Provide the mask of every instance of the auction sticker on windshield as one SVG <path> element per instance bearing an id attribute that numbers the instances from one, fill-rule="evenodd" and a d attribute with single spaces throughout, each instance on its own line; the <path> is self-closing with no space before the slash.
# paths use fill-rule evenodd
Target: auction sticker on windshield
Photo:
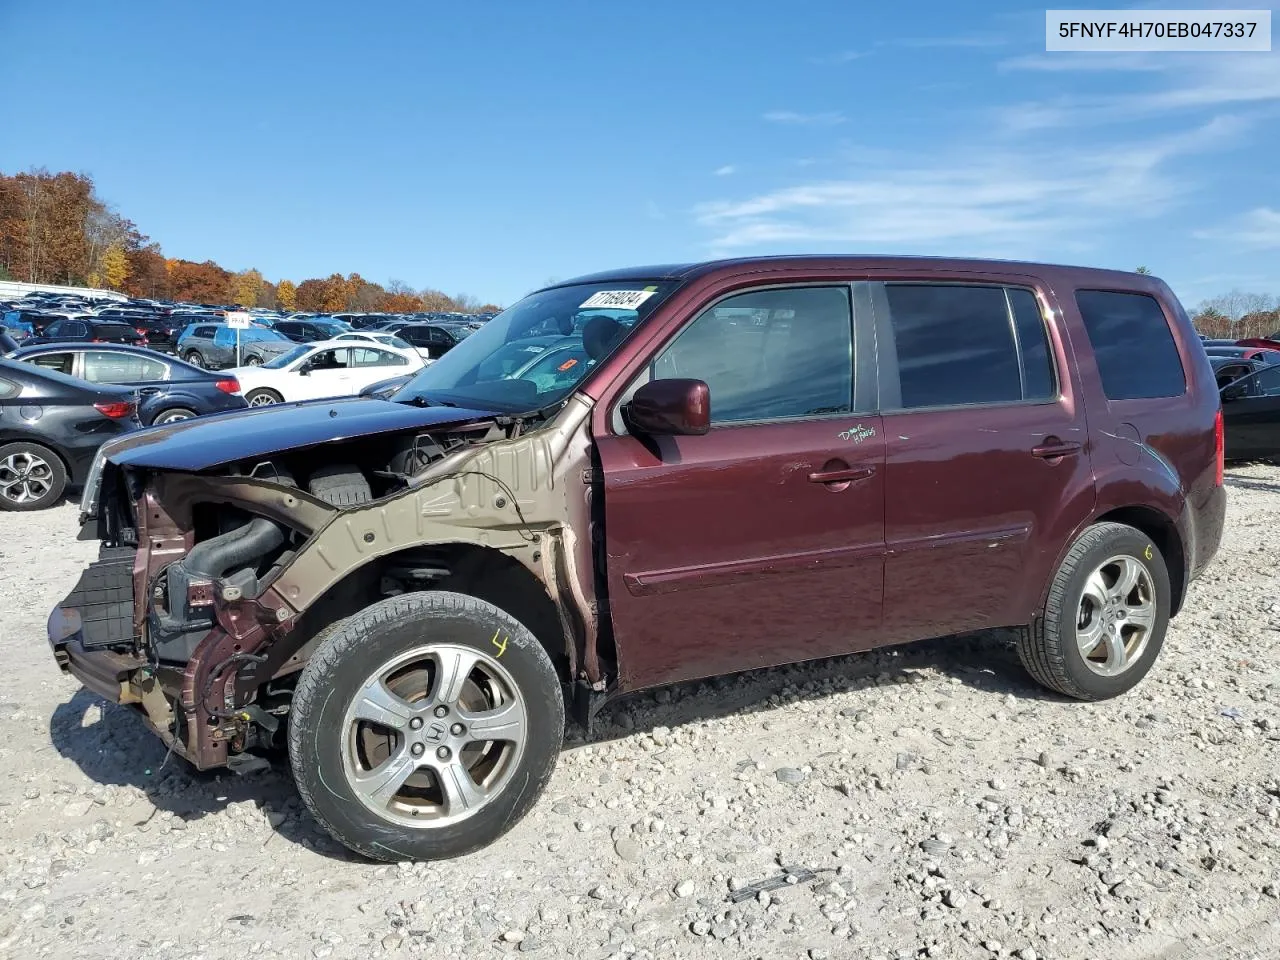
<path id="1" fill-rule="evenodd" d="M 654 294 L 654 291 L 644 290 L 620 290 L 610 291 L 606 290 L 597 292 L 580 305 L 578 309 L 595 308 L 607 308 L 632 310 L 636 309 Z"/>

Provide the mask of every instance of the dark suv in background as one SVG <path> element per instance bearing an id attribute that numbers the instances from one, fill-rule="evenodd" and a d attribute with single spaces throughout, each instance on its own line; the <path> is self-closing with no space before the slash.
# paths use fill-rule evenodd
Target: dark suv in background
<path id="1" fill-rule="evenodd" d="M 379 860 L 454 857 L 492 841 L 525 814 L 548 781 L 561 745 L 566 696 L 586 725 L 607 701 L 648 687 L 982 629 L 1014 628 L 1021 660 L 1036 681 L 1066 697 L 1096 701 L 1129 691 L 1155 664 L 1168 627 L 1218 548 L 1225 514 L 1223 422 L 1213 370 L 1182 307 L 1163 281 L 1132 273 L 1011 262 L 830 256 L 755 259 L 620 270 L 567 281 L 529 294 L 390 394 L 237 413 L 234 429 L 197 419 L 108 444 L 86 485 L 83 514 L 108 551 L 49 618 L 49 637 L 57 662 L 102 696 L 134 705 L 173 750 L 202 768 L 252 765 L 253 751 L 287 746 L 298 791 L 319 822 L 348 847 Z M 1090 748 L 1098 742 L 1084 715 L 1065 732 Z M 522 365 L 502 362 L 514 348 L 537 347 Z M 133 602 L 101 602 L 104 588 Z"/>

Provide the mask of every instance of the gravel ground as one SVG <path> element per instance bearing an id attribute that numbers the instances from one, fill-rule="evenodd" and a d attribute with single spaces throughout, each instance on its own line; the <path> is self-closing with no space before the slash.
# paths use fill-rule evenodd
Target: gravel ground
<path id="1" fill-rule="evenodd" d="M 356 861 L 316 829 L 282 771 L 239 778 L 195 774 L 165 753 L 132 715 L 85 692 L 55 669 L 43 638 L 46 612 L 70 587 L 95 546 L 73 541 L 73 507 L 0 518 L 0 719 L 0 954 L 23 958 L 474 957 L 522 954 L 539 957 L 977 958 L 1272 958 L 1280 955 L 1280 590 L 1276 533 L 1280 515 L 1280 467 L 1232 469 L 1229 526 L 1221 554 L 1176 621 L 1152 676 L 1122 700 L 1084 706 L 1046 694 L 1025 679 L 1006 636 L 986 634 L 662 690 L 614 707 L 597 742 L 570 744 L 539 806 L 503 840 L 466 860 L 385 867 Z M 732 905 L 730 892 L 790 868 L 792 883 Z"/>

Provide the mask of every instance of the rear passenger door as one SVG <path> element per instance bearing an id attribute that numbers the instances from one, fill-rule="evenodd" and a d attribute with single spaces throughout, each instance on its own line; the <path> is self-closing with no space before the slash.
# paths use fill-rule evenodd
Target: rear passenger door
<path id="1" fill-rule="evenodd" d="M 707 435 L 643 438 L 628 434 L 615 403 L 612 434 L 595 438 L 603 473 L 609 611 L 617 647 L 622 687 L 629 689 L 848 652 L 873 644 L 880 624 L 883 552 L 884 438 L 874 407 L 874 366 L 859 364 L 857 377 L 849 285 L 825 284 L 751 290 L 726 296 L 691 318 L 669 343 L 656 351 L 639 381 L 691 377 L 709 385 L 711 427 Z M 870 341 L 859 337 L 859 356 L 871 361 Z"/>
<path id="2" fill-rule="evenodd" d="M 884 641 L 900 642 L 987 627 L 1027 623 L 1037 604 L 1054 550 L 1093 509 L 1094 492 L 1085 419 L 1063 340 L 1045 322 L 1048 293 L 1027 283 L 921 281 L 908 279 L 871 284 L 880 364 L 880 402 L 886 439 Z"/>

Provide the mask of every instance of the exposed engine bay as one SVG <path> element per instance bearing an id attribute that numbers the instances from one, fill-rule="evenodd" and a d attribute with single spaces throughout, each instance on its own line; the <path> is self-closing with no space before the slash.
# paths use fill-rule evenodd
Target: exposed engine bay
<path id="1" fill-rule="evenodd" d="M 102 695 L 137 706 L 170 747 L 201 769 L 223 765 L 242 770 L 265 763 L 254 751 L 281 748 L 293 682 L 316 644 L 330 626 L 384 597 L 468 581 L 474 594 L 490 585 L 564 664 L 569 676 L 578 676 L 582 651 L 597 630 L 590 596 L 593 563 L 567 529 L 572 512 L 586 519 L 590 499 L 578 467 L 578 497 L 570 496 L 553 474 L 584 455 L 585 417 L 570 428 L 526 432 L 520 419 L 489 417 L 436 429 L 374 434 L 230 462 L 202 472 L 181 472 L 107 461 L 96 465 L 83 501 L 89 518 L 80 537 L 101 539 L 100 557 L 49 622 L 56 655 L 63 667 Z M 590 671 L 599 676 L 592 638 Z"/>

